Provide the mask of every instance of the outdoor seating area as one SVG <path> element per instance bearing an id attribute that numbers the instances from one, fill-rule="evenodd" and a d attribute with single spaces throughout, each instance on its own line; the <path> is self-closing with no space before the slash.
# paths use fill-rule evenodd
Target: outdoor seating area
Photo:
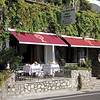
<path id="1" fill-rule="evenodd" d="M 30 78 L 41 78 L 50 77 L 54 77 L 56 72 L 60 72 L 60 68 L 59 64 L 53 63 L 55 64 L 51 63 L 53 64 L 40 64 L 36 62 L 32 63 L 34 64 L 26 64 L 22 66 L 19 66 L 19 69 L 17 69 L 16 74 L 17 80 L 20 80 L 18 79 L 23 80 L 29 77 Z"/>
<path id="2" fill-rule="evenodd" d="M 83 39 L 82 37 L 78 37 L 62 35 L 59 37 L 56 35 L 51 33 L 37 32 L 36 32 L 33 34 L 26 32 L 19 32 L 18 36 L 16 30 L 9 29 L 10 33 L 10 47 L 14 49 L 18 55 L 22 59 L 19 61 L 23 64 L 24 64 L 21 69 L 22 70 L 17 70 L 17 76 L 22 75 L 22 77 L 25 75 L 32 77 L 49 77 L 60 76 L 64 76 L 63 74 L 67 71 L 64 71 L 68 69 L 63 69 L 63 68 L 66 63 L 81 63 L 82 66 L 84 66 L 85 60 L 88 60 L 88 63 L 91 63 L 89 66 L 89 68 L 92 63 L 92 67 L 93 66 L 97 66 L 99 67 L 98 61 L 93 60 L 98 58 L 96 57 L 99 55 L 100 41 L 96 40 L 96 41 L 92 38 L 87 38 Z M 96 68 L 92 68 L 96 70 L 92 72 L 95 77 L 96 75 L 97 77 Z M 73 66 L 68 66 L 69 69 L 73 69 Z M 69 73 L 68 70 L 67 73 Z M 59 66 L 60 64 L 60 68 Z M 75 67 L 77 67 L 76 65 Z"/>
<path id="3" fill-rule="evenodd" d="M 23 66 L 23 70 L 24 72 L 30 74 L 28 75 L 33 75 L 31 74 L 36 73 L 38 75 L 42 70 L 42 66 L 36 62 L 32 64 L 26 64 Z"/>

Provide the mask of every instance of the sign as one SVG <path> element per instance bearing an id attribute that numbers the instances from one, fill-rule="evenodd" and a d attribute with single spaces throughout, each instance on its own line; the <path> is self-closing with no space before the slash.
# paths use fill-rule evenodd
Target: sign
<path id="1" fill-rule="evenodd" d="M 64 10 L 61 12 L 61 24 L 70 24 L 75 23 L 75 9 L 66 10 L 68 9 Z"/>
<path id="2" fill-rule="evenodd" d="M 39 39 L 43 42 L 47 42 L 45 41 L 43 36 L 38 34 L 35 34 L 34 36 Z"/>

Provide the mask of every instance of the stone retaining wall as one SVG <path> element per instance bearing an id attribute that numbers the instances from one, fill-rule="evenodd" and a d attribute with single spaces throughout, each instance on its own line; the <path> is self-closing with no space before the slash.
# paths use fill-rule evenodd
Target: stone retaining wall
<path id="1" fill-rule="evenodd" d="M 62 89 L 73 88 L 77 87 L 77 83 L 75 84 L 73 84 L 75 86 L 72 86 L 72 81 L 73 82 L 69 77 L 69 79 L 65 78 L 59 78 L 61 79 L 57 78 L 59 79 L 52 79 L 54 80 L 50 79 L 47 79 L 41 80 L 37 82 L 21 82 L 23 83 L 20 82 L 16 84 L 11 88 L 8 88 L 8 94 L 13 95 L 26 95 L 34 93 L 43 92 L 49 91 Z M 75 83 L 75 80 L 74 82 Z"/>
<path id="2" fill-rule="evenodd" d="M 7 84 L 7 91 L 8 95 L 14 95 L 12 96 L 17 95 L 15 96 L 20 95 L 29 95 L 34 93 L 43 92 L 56 90 L 65 89 L 76 89 L 77 91 L 78 87 L 78 86 L 80 82 L 78 82 L 78 77 L 80 73 L 81 77 L 81 81 L 82 85 L 81 89 L 83 89 L 92 88 L 94 84 L 93 84 L 91 75 L 91 71 L 83 70 L 74 70 L 72 71 L 71 72 L 71 78 L 58 77 L 49 79 L 41 79 L 37 80 L 35 79 L 32 81 L 23 81 L 17 82 L 12 86 L 8 86 Z"/>
<path id="3" fill-rule="evenodd" d="M 71 77 L 72 79 L 76 79 L 78 81 L 79 74 L 81 77 L 81 86 L 82 84 L 81 89 L 86 89 L 93 88 L 94 84 L 95 85 L 93 81 L 92 82 L 92 78 L 91 71 L 85 70 L 72 70 L 71 73 Z M 77 85 L 78 85 L 78 84 L 77 83 Z"/>

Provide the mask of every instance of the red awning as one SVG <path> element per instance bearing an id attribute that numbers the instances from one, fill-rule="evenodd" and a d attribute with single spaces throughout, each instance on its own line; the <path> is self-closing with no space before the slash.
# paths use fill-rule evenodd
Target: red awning
<path id="1" fill-rule="evenodd" d="M 62 46 L 67 46 L 69 45 L 65 45 L 67 44 L 57 36 L 52 34 L 48 34 L 44 33 L 45 34 L 41 33 L 43 34 L 34 33 L 30 34 L 25 32 L 18 33 L 14 31 L 10 33 L 18 40 L 20 44 L 32 44 L 45 45 L 49 45 Z"/>
<path id="2" fill-rule="evenodd" d="M 100 41 L 91 39 L 82 39 L 82 37 L 74 37 L 64 36 L 63 39 L 72 47 L 83 47 L 96 48 L 100 48 Z"/>
<path id="3" fill-rule="evenodd" d="M 100 41 L 98 40 L 90 40 L 93 46 L 97 48 L 100 48 Z"/>

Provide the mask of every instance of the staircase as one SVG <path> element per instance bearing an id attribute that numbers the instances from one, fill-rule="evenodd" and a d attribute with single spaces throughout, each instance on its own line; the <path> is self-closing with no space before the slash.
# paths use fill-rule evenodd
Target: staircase
<path id="1" fill-rule="evenodd" d="M 100 90 L 100 79 L 93 79 L 95 85 L 94 86 L 95 91 L 96 90 Z"/>

